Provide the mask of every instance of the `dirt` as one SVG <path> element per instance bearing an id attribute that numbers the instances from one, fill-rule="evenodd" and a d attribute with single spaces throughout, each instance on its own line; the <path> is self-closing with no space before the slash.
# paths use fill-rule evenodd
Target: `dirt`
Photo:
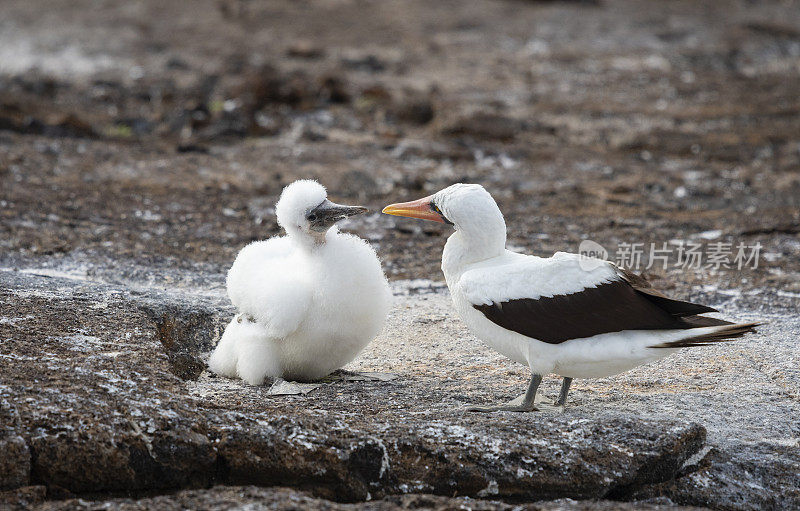
<path id="1" fill-rule="evenodd" d="M 798 225 L 800 221 L 800 105 L 797 94 L 798 14 L 791 4 L 723 2 L 701 7 L 690 1 L 653 6 L 645 2 L 605 2 L 598 5 L 512 1 L 408 3 L 400 7 L 358 1 L 312 2 L 305 6 L 231 1 L 197 2 L 191 8 L 145 1 L 132 4 L 109 2 L 96 9 L 87 3 L 7 2 L 0 121 L 3 250 L 5 254 L 56 255 L 78 250 L 114 257 L 149 257 L 184 267 L 200 261 L 225 267 L 243 243 L 277 233 L 274 216 L 252 214 L 252 203 L 271 205 L 283 185 L 299 177 L 318 177 L 338 199 L 362 202 L 377 212 L 385 203 L 427 195 L 455 181 L 481 182 L 493 193 L 507 216 L 511 245 L 540 254 L 577 247 L 582 238 L 597 241 L 613 254 L 620 243 L 661 243 L 719 229 L 721 241 L 763 244 L 758 270 L 723 272 L 711 278 L 728 287 L 798 290 Z M 372 234 L 391 277 L 439 278 L 437 253 L 443 242 L 443 229 L 398 221 L 399 229 L 382 229 Z M 667 272 L 683 290 L 709 275 L 677 268 Z"/>

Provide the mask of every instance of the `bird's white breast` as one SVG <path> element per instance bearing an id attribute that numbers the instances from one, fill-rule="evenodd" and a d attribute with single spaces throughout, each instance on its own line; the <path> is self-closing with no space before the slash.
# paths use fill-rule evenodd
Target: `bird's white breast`
<path id="1" fill-rule="evenodd" d="M 455 309 L 468 327 L 476 336 L 498 352 L 515 361 L 524 364 L 528 364 L 528 338 L 502 328 L 488 320 L 482 313 L 473 307 L 473 303 L 467 295 L 461 283 L 461 278 L 466 271 L 475 268 L 487 268 L 493 266 L 504 266 L 525 257 L 523 255 L 506 252 L 497 257 L 469 264 L 463 264 L 463 248 L 458 237 L 454 235 L 449 238 L 443 254 L 442 267 Z"/>
<path id="2" fill-rule="evenodd" d="M 228 294 L 245 318 L 252 317 L 263 334 L 263 340 L 277 359 L 278 373 L 267 376 L 299 380 L 311 380 L 320 378 L 351 361 L 380 331 L 391 304 L 391 293 L 375 252 L 366 242 L 355 236 L 340 233 L 334 228 L 327 233 L 325 244 L 313 246 L 300 245 L 289 236 L 251 244 L 240 252 L 228 275 Z"/>
<path id="3" fill-rule="evenodd" d="M 377 257 L 371 247 L 361 239 L 347 234 L 334 233 L 328 235 L 326 243 L 312 251 L 304 261 L 305 269 L 313 280 L 313 293 L 310 306 L 297 331 L 278 344 L 285 373 L 284 377 L 298 379 L 316 379 L 349 362 L 379 333 L 391 305 L 391 293 Z"/>

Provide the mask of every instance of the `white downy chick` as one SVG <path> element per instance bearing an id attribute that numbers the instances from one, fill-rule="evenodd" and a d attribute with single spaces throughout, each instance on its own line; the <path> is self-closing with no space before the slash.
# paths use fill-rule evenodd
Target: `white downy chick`
<path id="1" fill-rule="evenodd" d="M 276 207 L 277 220 L 287 235 L 252 243 L 241 250 L 227 276 L 228 295 L 239 312 L 229 324 L 209 361 L 209 368 L 215 373 L 230 377 L 239 377 L 253 385 L 261 384 L 266 377 L 300 381 L 312 381 L 323 377 L 351 361 L 381 330 L 391 304 L 391 293 L 376 254 L 367 242 L 353 235 L 340 233 L 334 223 L 367 210 L 363 207 L 338 205 L 328 200 L 325 188 L 313 180 L 301 180 L 288 185 L 283 191 Z"/>

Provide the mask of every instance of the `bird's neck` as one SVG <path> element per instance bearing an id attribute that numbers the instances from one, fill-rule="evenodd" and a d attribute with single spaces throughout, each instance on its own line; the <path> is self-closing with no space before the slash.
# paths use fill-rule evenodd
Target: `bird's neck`
<path id="1" fill-rule="evenodd" d="M 335 236 L 339 231 L 334 227 L 324 233 L 310 232 L 305 232 L 297 231 L 288 233 L 295 240 L 298 246 L 307 252 L 312 252 L 324 246 L 329 236 Z"/>
<path id="2" fill-rule="evenodd" d="M 447 239 L 442 257 L 442 269 L 449 285 L 453 280 L 457 280 L 469 265 L 500 256 L 505 253 L 506 231 L 504 221 L 502 227 L 498 224 L 494 229 L 476 230 L 457 230 Z"/>

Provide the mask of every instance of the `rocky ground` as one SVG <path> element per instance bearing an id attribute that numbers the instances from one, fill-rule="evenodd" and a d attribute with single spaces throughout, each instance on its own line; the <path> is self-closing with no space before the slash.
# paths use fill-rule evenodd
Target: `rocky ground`
<path id="1" fill-rule="evenodd" d="M 0 5 L 0 445 L 0 508 L 143 508 L 498 509 L 661 509 L 683 505 L 727 509 L 785 509 L 800 507 L 800 318 L 800 5 L 795 2 L 541 2 L 517 0 L 373 2 L 361 0 L 155 2 L 7 0 Z M 451 311 L 437 264 L 447 229 L 372 213 L 343 225 L 373 242 L 393 283 L 396 303 L 385 332 L 347 369 L 398 376 L 390 381 L 336 381 L 299 396 L 279 396 L 207 373 L 204 363 L 231 311 L 223 289 L 224 272 L 243 244 L 278 233 L 272 208 L 281 187 L 299 177 L 317 177 L 337 201 L 363 204 L 376 211 L 386 203 L 417 198 L 457 181 L 479 182 L 491 191 L 506 214 L 511 247 L 544 256 L 591 239 L 618 256 L 630 243 L 671 243 L 669 266 L 646 269 L 653 283 L 671 294 L 708 302 L 736 320 L 767 320 L 758 334 L 736 344 L 690 351 L 613 378 L 576 382 L 568 408 L 526 415 L 465 413 L 465 404 L 507 400 L 523 391 L 527 373 L 474 340 Z M 686 267 L 674 257 L 680 241 L 699 243 L 705 255 L 718 243 L 761 245 L 757 268 Z M 554 398 L 558 380 L 546 378 L 542 398 Z"/>

